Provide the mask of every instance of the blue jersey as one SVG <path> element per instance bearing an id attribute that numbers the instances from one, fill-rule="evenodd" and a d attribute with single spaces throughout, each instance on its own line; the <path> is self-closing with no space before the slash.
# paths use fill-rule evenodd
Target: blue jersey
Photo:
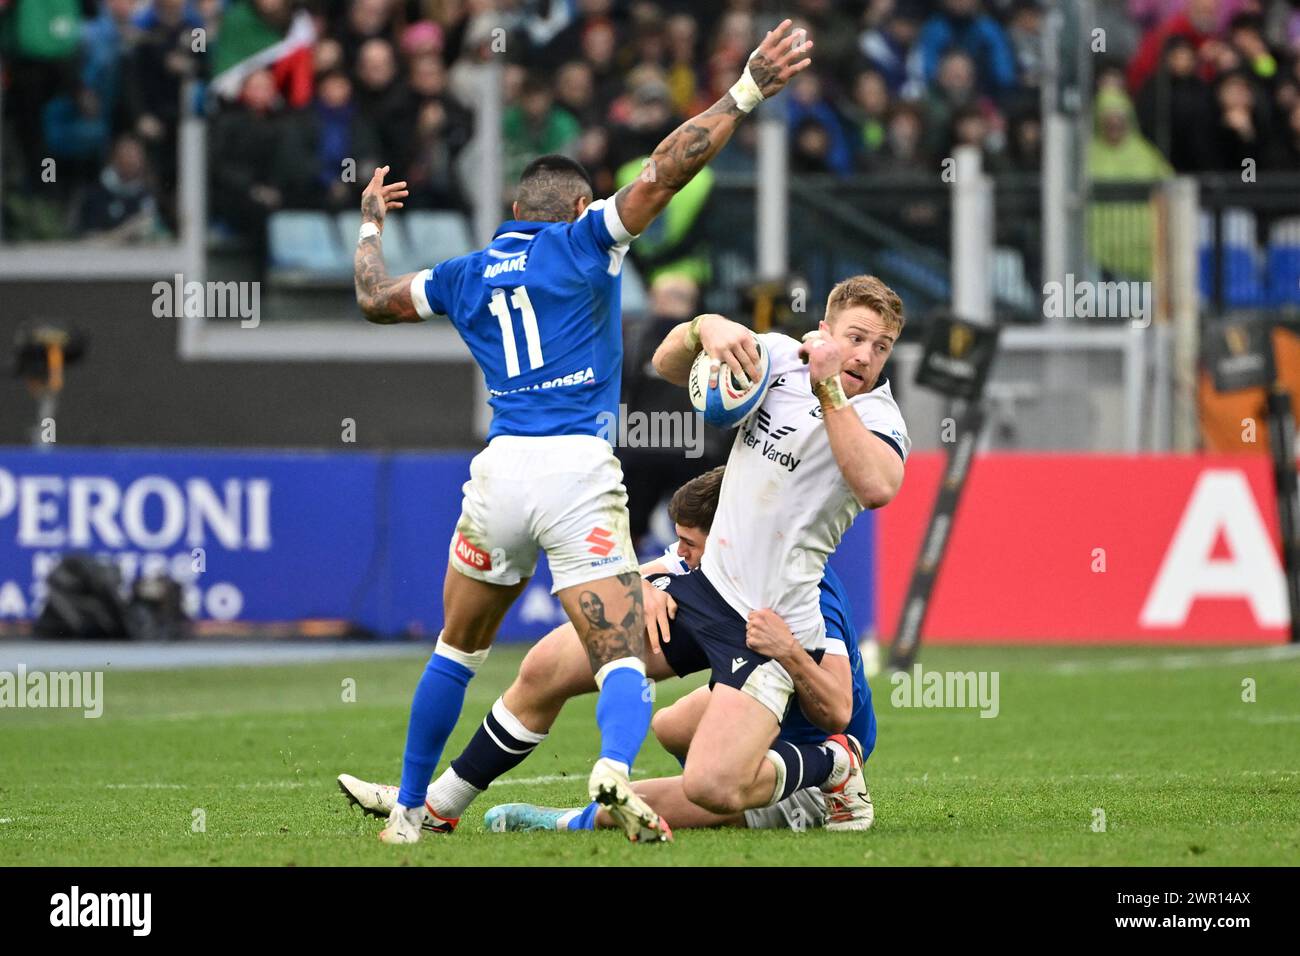
<path id="1" fill-rule="evenodd" d="M 489 436 L 609 435 L 619 401 L 622 360 L 621 299 L 621 265 L 632 237 L 623 226 L 611 199 L 591 203 L 576 222 L 505 221 L 486 248 L 445 262 L 416 275 L 410 290 L 420 317 L 448 316 L 483 372 L 494 413 Z"/>
<path id="2" fill-rule="evenodd" d="M 853 709 L 847 732 L 857 738 L 863 749 L 865 759 L 873 751 L 876 737 L 876 725 L 870 691 L 857 644 L 857 638 L 851 618 L 849 598 L 841 581 L 828 564 L 820 585 L 820 605 L 826 628 L 827 642 L 843 642 L 851 666 L 853 698 Z M 793 743 L 819 743 L 827 737 L 826 733 L 811 723 L 798 705 L 797 697 L 781 726 L 780 738 Z"/>

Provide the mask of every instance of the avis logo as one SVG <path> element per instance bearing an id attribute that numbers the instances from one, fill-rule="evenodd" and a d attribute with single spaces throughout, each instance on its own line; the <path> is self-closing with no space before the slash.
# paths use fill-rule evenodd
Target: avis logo
<path id="1" fill-rule="evenodd" d="M 491 557 L 487 552 L 468 541 L 461 532 L 457 532 L 454 549 L 457 558 L 465 564 L 475 569 L 487 571 L 492 569 L 492 562 Z"/>

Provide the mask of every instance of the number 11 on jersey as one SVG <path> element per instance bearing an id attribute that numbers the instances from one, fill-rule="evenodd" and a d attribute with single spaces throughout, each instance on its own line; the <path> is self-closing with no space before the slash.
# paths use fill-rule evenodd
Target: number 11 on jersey
<path id="1" fill-rule="evenodd" d="M 510 302 L 521 314 L 530 370 L 535 370 L 543 365 L 543 359 L 537 318 L 525 287 L 521 285 L 512 290 Z M 498 321 L 501 330 L 508 377 L 514 377 L 520 374 L 521 369 L 511 314 L 506 302 L 505 290 L 499 288 L 493 290 L 488 308 Z"/>

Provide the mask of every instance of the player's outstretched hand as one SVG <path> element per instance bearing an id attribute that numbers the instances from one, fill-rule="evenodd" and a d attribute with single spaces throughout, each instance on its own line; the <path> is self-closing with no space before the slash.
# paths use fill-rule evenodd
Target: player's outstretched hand
<path id="1" fill-rule="evenodd" d="M 806 333 L 800 346 L 798 354 L 805 364 L 809 365 L 810 380 L 814 384 L 836 375 L 842 371 L 843 359 L 839 344 L 834 340 L 826 323 L 822 320 L 817 331 Z"/>
<path id="2" fill-rule="evenodd" d="M 385 185 L 383 181 L 390 168 L 389 166 L 377 167 L 371 180 L 363 192 L 361 202 L 362 222 L 373 222 L 382 230 L 384 219 L 387 211 L 393 209 L 402 209 L 404 204 L 400 200 L 408 196 L 409 192 L 405 181 Z"/>
<path id="3" fill-rule="evenodd" d="M 699 324 L 700 346 L 711 357 L 725 363 L 746 389 L 759 374 L 759 355 L 753 332 L 745 326 L 715 314 L 708 314 Z"/>
<path id="4" fill-rule="evenodd" d="M 766 35 L 763 41 L 750 57 L 746 67 L 765 99 L 774 95 L 784 88 L 791 78 L 808 67 L 812 60 L 805 55 L 812 49 L 813 43 L 807 39 L 806 31 L 802 29 L 791 30 L 792 20 L 786 19 Z"/>
<path id="5" fill-rule="evenodd" d="M 670 619 L 674 618 L 677 607 L 675 600 L 668 594 L 643 579 L 643 601 L 647 631 L 652 653 L 661 653 L 660 644 L 670 642 L 669 623 Z"/>
<path id="6" fill-rule="evenodd" d="M 775 659 L 782 657 L 791 651 L 797 642 L 783 619 L 770 609 L 759 609 L 751 612 L 747 620 L 746 637 L 746 645 L 753 651 Z"/>

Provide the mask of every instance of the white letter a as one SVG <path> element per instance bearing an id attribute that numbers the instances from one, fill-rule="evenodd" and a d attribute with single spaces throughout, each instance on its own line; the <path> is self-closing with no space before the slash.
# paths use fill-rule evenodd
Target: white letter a
<path id="1" fill-rule="evenodd" d="M 1183 625 L 1195 600 L 1207 598 L 1235 598 L 1247 601 L 1260 628 L 1284 627 L 1287 623 L 1285 581 L 1274 542 L 1265 524 L 1243 473 L 1239 471 L 1210 469 L 1203 472 L 1193 490 L 1139 619 L 1144 627 L 1175 627 Z M 1230 559 L 1214 559 L 1210 556 L 1220 533 L 1231 551 Z"/>

